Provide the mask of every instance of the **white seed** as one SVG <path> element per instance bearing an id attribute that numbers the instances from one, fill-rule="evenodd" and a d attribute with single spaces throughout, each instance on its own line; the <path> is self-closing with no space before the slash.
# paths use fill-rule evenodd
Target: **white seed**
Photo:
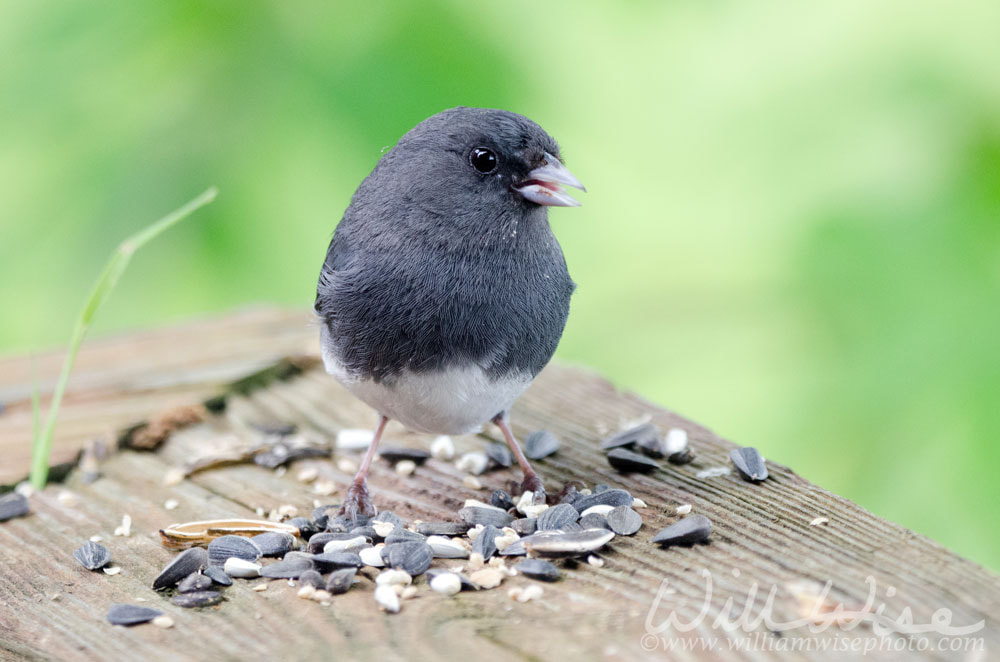
<path id="1" fill-rule="evenodd" d="M 376 603 L 387 612 L 392 613 L 397 613 L 400 609 L 400 600 L 393 586 L 389 585 L 380 585 L 375 588 L 374 596 Z"/>
<path id="2" fill-rule="evenodd" d="M 372 526 L 378 536 L 383 537 L 383 538 L 389 535 L 395 527 L 395 524 L 391 522 L 377 521 L 372 522 Z"/>
<path id="3" fill-rule="evenodd" d="M 676 513 L 680 515 L 685 515 L 691 512 L 692 508 L 691 504 L 684 504 L 676 507 Z"/>
<path id="4" fill-rule="evenodd" d="M 466 499 L 463 507 L 473 507 L 490 509 L 496 511 L 503 512 L 507 512 L 503 509 L 488 503 L 475 499 Z"/>
<path id="5" fill-rule="evenodd" d="M 463 484 L 466 488 L 474 490 L 478 490 L 482 489 L 482 484 L 480 480 L 474 476 L 468 475 L 463 478 Z"/>
<path id="6" fill-rule="evenodd" d="M 179 501 L 175 499 L 169 499 L 164 502 L 163 506 L 167 510 L 173 510 L 179 507 Z"/>
<path id="7" fill-rule="evenodd" d="M 688 436 L 686 430 L 679 428 L 670 428 L 667 433 L 664 440 L 664 449 L 667 456 L 684 451 L 687 447 L 688 443 Z"/>
<path id="8" fill-rule="evenodd" d="M 103 537 L 99 535 L 93 535 L 88 539 L 92 542 L 101 542 L 103 539 Z"/>
<path id="9" fill-rule="evenodd" d="M 589 488 L 584 488 L 578 491 L 578 493 L 582 495 L 591 495 L 593 491 Z"/>
<path id="10" fill-rule="evenodd" d="M 17 484 L 15 488 L 15 492 L 25 497 L 26 498 L 30 498 L 34 493 L 34 489 L 31 484 L 27 480 Z"/>
<path id="11" fill-rule="evenodd" d="M 595 555 L 590 555 L 587 559 L 588 564 L 595 567 L 604 567 L 604 560 L 599 557 Z"/>
<path id="12" fill-rule="evenodd" d="M 516 504 L 516 510 L 522 514 L 526 513 L 524 509 L 533 505 L 534 497 L 533 492 L 524 492 L 519 498 Z"/>
<path id="13" fill-rule="evenodd" d="M 416 586 L 411 585 L 404 588 L 400 594 L 401 599 L 405 600 L 413 597 L 417 594 L 418 590 Z"/>
<path id="14" fill-rule="evenodd" d="M 174 623 L 173 619 L 169 615 L 162 614 L 156 617 L 151 621 L 154 626 L 165 629 L 173 628 Z"/>
<path id="15" fill-rule="evenodd" d="M 543 503 L 527 506 L 524 509 L 524 513 L 526 517 L 531 518 L 537 518 L 541 513 L 549 508 L 548 504 Z"/>
<path id="16" fill-rule="evenodd" d="M 581 514 L 581 518 L 590 514 L 597 514 L 605 516 L 614 509 L 614 506 L 603 504 L 598 504 L 585 509 Z"/>
<path id="17" fill-rule="evenodd" d="M 427 538 L 426 542 L 431 548 L 435 558 L 468 558 L 469 554 L 469 550 L 459 541 L 443 536 L 432 535 Z"/>
<path id="18" fill-rule="evenodd" d="M 61 490 L 57 496 L 58 501 L 63 505 L 70 507 L 75 507 L 79 502 L 79 498 L 74 494 L 66 490 Z"/>
<path id="19" fill-rule="evenodd" d="M 376 585 L 408 585 L 412 583 L 412 577 L 406 572 L 402 570 L 390 569 L 380 573 L 376 577 Z"/>
<path id="20" fill-rule="evenodd" d="M 396 463 L 395 468 L 396 473 L 402 476 L 408 476 L 413 474 L 416 469 L 416 463 L 411 460 L 402 460 Z"/>
<path id="21" fill-rule="evenodd" d="M 634 508 L 644 508 L 648 507 L 646 503 L 641 499 L 639 498 L 634 498 L 631 507 Z"/>
<path id="22" fill-rule="evenodd" d="M 469 570 L 477 570 L 483 568 L 485 565 L 485 559 L 481 553 L 471 553 L 469 557 L 468 566 Z"/>
<path id="23" fill-rule="evenodd" d="M 168 487 L 180 484 L 186 477 L 185 471 L 182 468 L 174 467 L 167 470 L 162 480 L 163 485 Z"/>
<path id="24" fill-rule="evenodd" d="M 324 589 L 317 589 L 311 597 L 312 600 L 317 602 L 324 603 L 332 598 L 332 594 Z"/>
<path id="25" fill-rule="evenodd" d="M 476 584 L 485 589 L 489 589 L 494 588 L 500 585 L 504 579 L 505 573 L 496 568 L 488 567 L 476 571 L 470 574 L 469 579 Z"/>
<path id="26" fill-rule="evenodd" d="M 358 470 L 358 465 L 354 460 L 345 457 L 337 460 L 337 465 L 338 470 L 344 473 L 353 474 Z"/>
<path id="27" fill-rule="evenodd" d="M 489 460 L 486 454 L 480 451 L 474 451 L 462 455 L 456 463 L 456 468 L 467 473 L 478 475 L 483 473 L 488 466 Z"/>
<path id="28" fill-rule="evenodd" d="M 336 485 L 332 481 L 326 480 L 318 480 L 313 486 L 313 493 L 323 496 L 329 496 L 335 493 L 336 489 Z"/>
<path id="29" fill-rule="evenodd" d="M 298 508 L 293 505 L 287 504 L 280 506 L 277 511 L 279 518 L 283 520 L 293 518 L 298 516 Z"/>
<path id="30" fill-rule="evenodd" d="M 450 572 L 436 574 L 430 582 L 430 588 L 434 591 L 446 595 L 453 595 L 457 593 L 461 590 L 461 581 L 458 575 Z"/>
<path id="31" fill-rule="evenodd" d="M 810 522 L 810 526 L 816 526 L 828 523 L 829 519 L 823 516 L 818 516 Z"/>
<path id="32" fill-rule="evenodd" d="M 474 542 L 480 533 L 484 530 L 485 526 L 481 524 L 477 524 L 477 525 L 468 530 L 466 534 L 470 541 Z"/>
<path id="33" fill-rule="evenodd" d="M 297 593 L 297 597 L 304 599 L 311 599 L 316 592 L 316 588 L 311 585 L 304 585 L 299 589 Z"/>
<path id="34" fill-rule="evenodd" d="M 720 466 L 718 467 L 711 467 L 698 472 L 695 477 L 702 479 L 717 477 L 727 475 L 731 473 L 730 467 Z"/>
<path id="35" fill-rule="evenodd" d="M 235 557 L 231 557 L 226 560 L 223 568 L 225 573 L 231 577 L 238 578 L 250 578 L 259 577 L 261 566 L 260 564 Z"/>
<path id="36" fill-rule="evenodd" d="M 521 537 L 515 532 L 510 532 L 512 533 L 495 537 L 494 543 L 499 551 L 503 551 L 508 546 L 518 541 Z"/>
<path id="37" fill-rule="evenodd" d="M 455 450 L 454 445 L 450 437 L 446 435 L 442 435 L 435 438 L 430 445 L 430 452 L 434 458 L 443 461 L 449 461 L 453 459 L 455 454 Z"/>
<path id="38" fill-rule="evenodd" d="M 304 483 L 310 483 L 317 479 L 318 475 L 318 470 L 315 466 L 310 466 L 299 471 L 297 475 L 297 480 Z"/>
<path id="39" fill-rule="evenodd" d="M 367 566 L 376 567 L 384 567 L 384 562 L 381 555 L 380 547 L 368 547 L 359 551 L 359 554 L 363 563 Z"/>
<path id="40" fill-rule="evenodd" d="M 367 449 L 371 444 L 373 437 L 373 431 L 368 429 L 344 429 L 337 432 L 336 443 L 336 448 L 342 450 L 360 450 Z"/>
<path id="41" fill-rule="evenodd" d="M 531 600 L 540 598 L 544 594 L 544 590 L 539 584 L 531 584 L 524 587 L 517 587 L 513 588 L 508 591 L 508 597 L 519 602 L 527 602 Z"/>
<path id="42" fill-rule="evenodd" d="M 131 533 L 132 518 L 127 514 L 123 515 L 121 526 L 117 527 L 114 532 L 114 535 L 117 536 L 129 537 Z"/>
<path id="43" fill-rule="evenodd" d="M 111 565 L 103 568 L 103 572 L 107 575 L 112 576 L 116 575 L 120 573 L 122 569 L 120 566 L 115 565 Z"/>
<path id="44" fill-rule="evenodd" d="M 323 549 L 324 553 L 351 551 L 360 550 L 367 542 L 364 536 L 358 536 L 344 540 L 332 540 L 326 543 Z"/>

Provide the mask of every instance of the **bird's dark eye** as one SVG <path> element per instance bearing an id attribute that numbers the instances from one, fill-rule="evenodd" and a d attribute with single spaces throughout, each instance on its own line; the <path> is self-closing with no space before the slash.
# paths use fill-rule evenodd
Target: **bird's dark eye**
<path id="1" fill-rule="evenodd" d="M 496 169 L 497 165 L 497 159 L 495 153 L 488 149 L 479 147 L 471 149 L 470 160 L 472 166 L 481 173 L 486 174 L 490 173 Z"/>

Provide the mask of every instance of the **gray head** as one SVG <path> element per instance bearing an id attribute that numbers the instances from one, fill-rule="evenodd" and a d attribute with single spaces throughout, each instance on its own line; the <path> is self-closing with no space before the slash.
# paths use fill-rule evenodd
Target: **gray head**
<path id="1" fill-rule="evenodd" d="M 459 107 L 441 112 L 423 121 L 403 136 L 392 150 L 386 154 L 358 193 L 363 196 L 369 187 L 380 188 L 384 197 L 386 187 L 403 188 L 396 192 L 424 210 L 457 218 L 469 214 L 482 220 L 482 212 L 491 217 L 538 212 L 545 206 L 579 206 L 563 189 L 562 184 L 582 189 L 582 184 L 561 164 L 559 145 L 539 126 L 524 116 L 501 110 Z"/>

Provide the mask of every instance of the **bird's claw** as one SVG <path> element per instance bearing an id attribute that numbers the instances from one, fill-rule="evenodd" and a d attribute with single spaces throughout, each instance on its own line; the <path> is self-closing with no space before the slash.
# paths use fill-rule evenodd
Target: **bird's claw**
<path id="1" fill-rule="evenodd" d="M 349 488 L 339 514 L 345 516 L 352 522 L 358 521 L 358 516 L 373 517 L 377 512 L 374 504 L 370 496 L 366 481 L 362 480 L 360 481 L 354 481 Z"/>
<path id="2" fill-rule="evenodd" d="M 536 474 L 532 473 L 525 476 L 524 480 L 521 484 L 521 492 L 533 492 L 533 502 L 535 505 L 544 504 L 546 501 L 546 494 L 541 480 Z"/>

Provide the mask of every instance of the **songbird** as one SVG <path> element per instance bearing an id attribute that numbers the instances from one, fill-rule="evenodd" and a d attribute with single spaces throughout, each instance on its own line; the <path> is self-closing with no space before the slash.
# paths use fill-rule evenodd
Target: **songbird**
<path id="1" fill-rule="evenodd" d="M 561 162 L 558 144 L 537 124 L 518 114 L 501 110 L 458 107 L 431 116 L 405 134 L 358 187 L 331 240 L 319 278 L 315 306 L 320 322 L 322 355 L 326 371 L 381 415 L 372 442 L 347 493 L 341 512 L 352 518 L 376 513 L 365 478 L 388 420 L 393 419 L 415 431 L 442 434 L 462 434 L 477 431 L 489 420 L 498 426 L 524 474 L 522 489 L 544 499 L 543 484 L 521 451 L 509 425 L 508 410 L 553 356 L 567 320 L 574 285 L 546 214 L 549 206 L 580 206 L 562 187 L 585 188 Z"/>

